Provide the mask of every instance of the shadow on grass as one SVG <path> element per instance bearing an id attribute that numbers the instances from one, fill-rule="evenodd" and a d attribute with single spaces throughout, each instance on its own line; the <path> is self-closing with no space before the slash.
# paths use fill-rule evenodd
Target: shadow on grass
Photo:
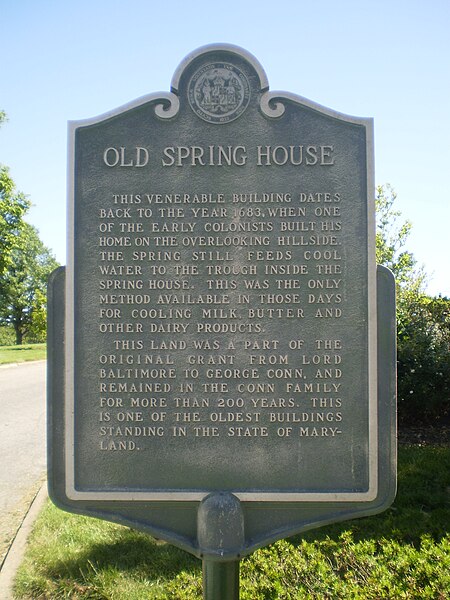
<path id="1" fill-rule="evenodd" d="M 145 534 L 123 528 L 112 543 L 106 543 L 91 544 L 88 551 L 79 553 L 75 559 L 57 561 L 45 565 L 45 570 L 42 574 L 48 578 L 62 580 L 68 579 L 85 583 L 99 572 L 108 573 L 120 572 L 131 579 L 136 580 L 144 580 L 156 582 L 169 581 L 182 572 L 193 574 L 198 574 L 201 570 L 201 562 L 186 552 L 163 542 L 157 541 Z"/>
<path id="2" fill-rule="evenodd" d="M 33 350 L 39 350 L 47 348 L 45 343 L 39 343 L 37 344 L 26 344 L 10 346 L 5 346 L 0 348 L 1 350 L 11 352 L 21 352 Z"/>

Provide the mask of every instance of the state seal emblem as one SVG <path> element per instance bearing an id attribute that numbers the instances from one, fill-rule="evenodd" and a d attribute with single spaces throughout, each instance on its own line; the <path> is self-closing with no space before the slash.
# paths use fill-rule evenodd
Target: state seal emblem
<path id="1" fill-rule="evenodd" d="M 201 119 L 213 123 L 225 123 L 235 120 L 244 112 L 248 105 L 250 97 L 250 87 L 246 76 L 239 68 L 229 63 L 210 63 L 199 68 L 189 81 L 188 90 L 188 97 L 191 108 Z"/>

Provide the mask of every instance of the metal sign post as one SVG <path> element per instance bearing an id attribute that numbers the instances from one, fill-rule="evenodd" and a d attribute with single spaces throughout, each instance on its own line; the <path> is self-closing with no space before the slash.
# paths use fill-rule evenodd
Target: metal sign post
<path id="1" fill-rule="evenodd" d="M 244 523 L 244 518 L 239 500 L 231 494 L 215 493 L 206 497 L 199 506 L 198 515 L 198 532 L 197 537 L 202 559 L 203 571 L 203 592 L 205 600 L 233 600 L 239 598 L 239 564 L 240 554 L 245 546 Z"/>

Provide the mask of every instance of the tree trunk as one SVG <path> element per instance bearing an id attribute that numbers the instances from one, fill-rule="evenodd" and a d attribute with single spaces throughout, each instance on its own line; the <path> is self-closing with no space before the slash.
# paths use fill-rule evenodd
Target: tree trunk
<path id="1" fill-rule="evenodd" d="M 15 327 L 16 345 L 22 345 L 23 341 L 23 333 L 21 329 L 22 328 L 19 328 Z"/>

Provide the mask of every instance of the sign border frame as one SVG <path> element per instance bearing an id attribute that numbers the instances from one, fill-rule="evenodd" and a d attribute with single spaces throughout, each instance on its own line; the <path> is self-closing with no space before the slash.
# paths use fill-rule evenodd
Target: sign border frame
<path id="1" fill-rule="evenodd" d="M 80 491 L 75 488 L 75 369 L 74 361 L 75 337 L 74 307 L 75 273 L 75 160 L 76 131 L 80 128 L 98 124 L 150 102 L 156 103 L 155 111 L 159 117 L 170 118 L 178 112 L 179 100 L 176 94 L 179 80 L 184 70 L 201 55 L 219 51 L 231 53 L 250 63 L 259 76 L 261 91 L 265 92 L 261 97 L 261 109 L 269 117 L 280 117 L 284 111 L 283 100 L 287 100 L 338 120 L 362 126 L 366 131 L 367 249 L 368 272 L 367 277 L 368 357 L 367 361 L 369 426 L 368 435 L 368 464 L 369 486 L 366 492 L 338 492 L 244 491 L 230 490 L 239 500 L 247 502 L 370 502 L 376 499 L 378 492 L 378 422 L 377 371 L 377 324 L 375 238 L 374 157 L 373 119 L 347 115 L 323 106 L 290 92 L 269 92 L 265 71 L 255 57 L 241 48 L 227 44 L 215 44 L 200 48 L 186 57 L 175 71 L 171 88 L 175 93 L 157 92 L 146 95 L 101 115 L 92 118 L 68 122 L 68 175 L 67 179 L 68 217 L 66 295 L 66 310 L 65 321 L 66 335 L 65 372 L 66 389 L 65 398 L 65 491 L 69 500 L 154 501 L 201 501 L 213 490 L 195 491 L 146 490 L 112 491 Z"/>

